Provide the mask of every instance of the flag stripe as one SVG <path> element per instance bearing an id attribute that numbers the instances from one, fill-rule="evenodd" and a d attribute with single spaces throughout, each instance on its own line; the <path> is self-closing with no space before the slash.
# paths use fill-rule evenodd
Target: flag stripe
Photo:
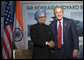
<path id="1" fill-rule="evenodd" d="M 15 42 L 15 44 L 18 50 L 19 49 L 23 49 L 23 45 L 24 47 L 23 42 L 24 42 L 22 38 L 22 40 L 18 42 Z M 21 28 L 16 18 L 15 19 L 15 28 L 20 28 L 21 30 Z"/>
<path id="2" fill-rule="evenodd" d="M 12 43 L 10 37 L 10 35 L 6 26 L 4 29 L 7 37 L 10 44 L 11 49 L 12 47 Z"/>
<path id="3" fill-rule="evenodd" d="M 10 53 L 11 49 L 10 44 L 9 45 L 8 39 L 4 31 L 4 41 L 7 43 L 5 43 L 8 49 L 8 51 L 11 57 L 11 51 Z"/>
<path id="4" fill-rule="evenodd" d="M 16 18 L 15 16 L 15 29 L 16 27 L 21 29 L 19 22 Z"/>
<path id="5" fill-rule="evenodd" d="M 15 10 L 16 18 L 17 22 L 18 21 L 21 28 L 23 31 L 23 26 L 22 19 L 22 15 L 21 10 L 20 1 L 17 1 L 16 4 L 16 12 Z M 18 12 L 19 12 L 19 13 L 18 14 Z"/>
<path id="6" fill-rule="evenodd" d="M 1 49 L 3 49 L 2 52 L 2 59 L 6 58 L 7 60 L 7 56 L 4 50 L 4 48 Z"/>
<path id="7" fill-rule="evenodd" d="M 9 46 L 10 49 L 10 43 L 9 45 L 8 39 L 4 31 L 4 41 L 6 42 L 6 46 Z"/>
<path id="8" fill-rule="evenodd" d="M 3 47 L 6 53 L 8 60 L 10 58 L 8 50 L 4 40 L 3 38 Z"/>
<path id="9" fill-rule="evenodd" d="M 11 31 L 13 32 L 13 26 L 14 25 L 10 24 Z"/>
<path id="10" fill-rule="evenodd" d="M 11 25 L 7 26 L 8 31 L 10 35 L 9 34 L 11 41 L 12 39 L 12 35 L 11 26 L 9 26 Z"/>

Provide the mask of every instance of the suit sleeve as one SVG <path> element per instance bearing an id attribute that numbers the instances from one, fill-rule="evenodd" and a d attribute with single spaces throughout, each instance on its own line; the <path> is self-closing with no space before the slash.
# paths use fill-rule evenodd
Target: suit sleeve
<path id="1" fill-rule="evenodd" d="M 36 30 L 37 29 L 31 26 L 30 30 L 30 34 L 31 40 L 35 46 L 43 47 L 47 46 L 45 45 L 46 43 L 46 41 L 43 41 L 38 38 L 38 31 Z"/>
<path id="2" fill-rule="evenodd" d="M 50 23 L 49 26 L 49 27 L 51 39 L 51 40 L 55 41 L 54 40 L 53 38 L 54 38 L 52 30 L 52 27 Z"/>
<path id="3" fill-rule="evenodd" d="M 78 33 L 76 25 L 72 19 L 71 22 L 71 28 L 72 36 L 74 43 L 74 49 L 78 49 L 79 48 L 79 44 Z"/>
<path id="4" fill-rule="evenodd" d="M 50 23 L 49 26 L 51 35 L 51 39 L 55 44 L 54 37 L 52 29 L 52 25 Z M 56 48 L 51 48 L 51 51 L 54 51 L 55 49 Z"/>

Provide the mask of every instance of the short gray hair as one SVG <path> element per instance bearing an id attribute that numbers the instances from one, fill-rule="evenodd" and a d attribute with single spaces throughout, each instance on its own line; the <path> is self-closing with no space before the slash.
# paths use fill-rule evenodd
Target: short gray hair
<path id="1" fill-rule="evenodd" d="M 62 7 L 55 7 L 53 11 L 54 11 L 55 14 L 55 9 L 60 8 L 61 8 L 63 12 L 64 12 Z"/>

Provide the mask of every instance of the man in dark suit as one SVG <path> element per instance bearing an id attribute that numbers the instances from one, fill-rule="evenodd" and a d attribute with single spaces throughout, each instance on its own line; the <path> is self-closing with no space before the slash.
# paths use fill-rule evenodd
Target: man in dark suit
<path id="1" fill-rule="evenodd" d="M 50 26 L 50 29 L 52 33 L 53 39 L 55 43 L 55 48 L 54 48 L 52 53 L 55 54 L 52 56 L 56 59 L 69 59 L 76 58 L 78 54 L 78 50 L 79 44 L 78 35 L 76 26 L 73 20 L 71 19 L 70 19 L 63 17 L 63 15 L 64 13 L 62 8 L 60 7 L 58 7 L 54 9 L 54 14 L 55 16 L 54 21 L 51 22 L 49 26 Z"/>
<path id="2" fill-rule="evenodd" d="M 39 10 L 35 13 L 35 18 L 37 22 L 37 23 L 31 26 L 30 33 L 31 41 L 32 41 L 34 45 L 33 50 L 33 59 L 50 59 L 50 51 L 51 47 L 55 46 L 54 45 L 54 42 L 50 40 L 52 39 L 49 27 L 48 25 L 44 24 L 46 19 L 46 11 L 43 9 Z"/>

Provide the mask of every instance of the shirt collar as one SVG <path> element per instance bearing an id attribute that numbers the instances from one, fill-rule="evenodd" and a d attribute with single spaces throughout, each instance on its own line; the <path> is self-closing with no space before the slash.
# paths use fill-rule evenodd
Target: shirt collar
<path id="1" fill-rule="evenodd" d="M 62 23 L 63 21 L 63 17 L 60 22 Z M 57 21 L 58 21 L 58 20 L 57 19 Z"/>
<path id="2" fill-rule="evenodd" d="M 62 17 L 61 22 L 63 22 L 63 18 Z"/>

